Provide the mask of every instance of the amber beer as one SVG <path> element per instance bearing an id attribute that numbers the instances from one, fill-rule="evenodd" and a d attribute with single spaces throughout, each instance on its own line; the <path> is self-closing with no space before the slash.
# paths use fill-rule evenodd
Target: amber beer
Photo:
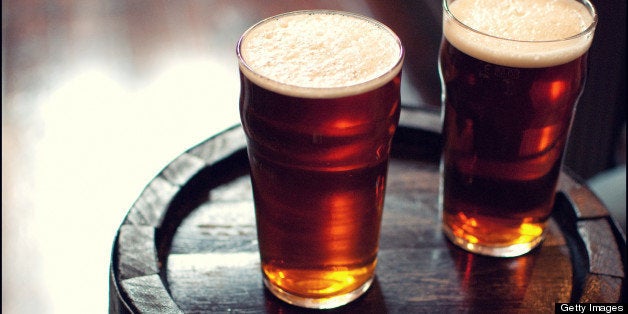
<path id="1" fill-rule="evenodd" d="M 521 255 L 529 251 L 542 241 L 545 225 L 553 207 L 555 191 L 574 110 L 586 78 L 587 52 L 592 40 L 596 19 L 595 11 L 589 1 L 561 0 L 550 3 L 546 0 L 517 0 L 508 2 L 499 0 L 444 0 L 443 37 L 439 58 L 444 104 L 444 149 L 442 159 L 441 203 L 445 234 L 456 244 L 471 252 L 504 257 Z"/>
<path id="2" fill-rule="evenodd" d="M 403 50 L 399 40 L 389 28 L 369 18 L 348 13 L 331 11 L 298 11 L 269 18 L 255 25 L 243 35 L 238 45 L 241 83 L 240 108 L 241 119 L 247 138 L 263 279 L 267 288 L 282 300 L 295 305 L 313 308 L 333 308 L 347 303 L 363 294 L 372 282 L 377 260 L 379 234 L 384 200 L 390 144 L 398 123 L 400 108 L 400 84 Z"/>

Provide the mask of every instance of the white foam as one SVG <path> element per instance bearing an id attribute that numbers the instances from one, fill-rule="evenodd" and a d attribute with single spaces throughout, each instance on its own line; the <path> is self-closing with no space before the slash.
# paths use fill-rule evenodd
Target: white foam
<path id="1" fill-rule="evenodd" d="M 553 66 L 566 63 L 584 54 L 591 44 L 593 36 L 593 28 L 585 32 L 594 22 L 594 18 L 583 4 L 574 0 L 458 0 L 449 4 L 449 10 L 455 19 L 451 18 L 445 10 L 443 32 L 448 41 L 458 49 L 476 58 L 489 62 L 506 66 L 530 68 Z M 462 22 L 470 28 L 466 28 L 456 21 Z M 486 36 L 477 32 L 492 35 Z"/>
<path id="2" fill-rule="evenodd" d="M 332 11 L 299 11 L 281 15 L 264 20 L 247 31 L 239 43 L 240 68 L 246 76 L 257 84 L 280 93 L 303 97 L 337 97 L 361 93 L 379 87 L 391 79 L 400 71 L 404 51 L 397 36 L 385 26 L 371 19 L 348 13 Z"/>

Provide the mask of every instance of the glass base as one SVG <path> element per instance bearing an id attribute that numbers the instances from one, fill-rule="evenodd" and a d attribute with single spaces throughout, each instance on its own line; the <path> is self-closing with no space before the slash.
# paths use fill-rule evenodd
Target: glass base
<path id="1" fill-rule="evenodd" d="M 283 301 L 292 305 L 308 308 L 317 309 L 329 309 L 339 307 L 347 304 L 364 294 L 370 287 L 374 278 L 372 277 L 361 286 L 357 288 L 357 289 L 345 294 L 328 297 L 316 298 L 309 298 L 291 294 L 269 282 L 264 276 L 263 281 L 265 286 L 277 297 Z"/>
<path id="2" fill-rule="evenodd" d="M 544 238 L 543 234 L 533 239 L 532 241 L 524 243 L 519 243 L 505 246 L 493 245 L 483 245 L 476 243 L 472 243 L 455 235 L 451 229 L 447 226 L 443 224 L 443 231 L 444 233 L 450 241 L 459 247 L 469 252 L 482 255 L 497 257 L 514 257 L 523 255 L 529 252 L 539 245 Z"/>

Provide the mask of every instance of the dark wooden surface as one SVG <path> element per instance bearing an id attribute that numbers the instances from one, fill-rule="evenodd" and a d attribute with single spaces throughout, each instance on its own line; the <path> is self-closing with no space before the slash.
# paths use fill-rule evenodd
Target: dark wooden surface
<path id="1" fill-rule="evenodd" d="M 625 238 L 614 225 L 605 208 L 588 189 L 567 173 L 562 174 L 556 208 L 551 220 L 547 237 L 540 247 L 528 254 L 517 258 L 492 258 L 470 254 L 450 244 L 440 230 L 437 206 L 439 137 L 436 133 L 404 127 L 395 136 L 384 210 L 379 258 L 374 285 L 364 296 L 346 306 L 328 312 L 384 313 L 435 312 L 553 312 L 555 302 L 617 302 L 625 298 Z M 112 255 L 110 313 L 171 312 L 198 313 L 209 312 L 239 312 L 296 313 L 304 310 L 283 303 L 270 294 L 262 285 L 256 239 L 254 212 L 243 130 L 238 126 L 187 151 L 170 164 L 149 184 L 130 210 L 119 230 Z"/>

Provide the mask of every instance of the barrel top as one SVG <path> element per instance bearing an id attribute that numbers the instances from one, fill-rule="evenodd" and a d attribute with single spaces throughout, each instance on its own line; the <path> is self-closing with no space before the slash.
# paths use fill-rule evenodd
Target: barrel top
<path id="1" fill-rule="evenodd" d="M 549 224 L 548 234 L 542 245 L 526 255 L 514 258 L 495 258 L 471 254 L 449 243 L 441 232 L 437 204 L 440 136 L 433 128 L 421 129 L 402 125 L 395 137 L 389 171 L 375 282 L 370 290 L 358 300 L 330 312 L 358 311 L 375 312 L 382 311 L 399 312 L 411 309 L 472 312 L 480 310 L 521 311 L 552 311 L 556 302 L 620 302 L 625 284 L 625 235 L 619 230 L 604 206 L 592 192 L 565 168 L 561 175 L 555 208 Z M 171 162 L 146 187 L 131 207 L 119 229 L 113 246 L 110 273 L 110 313 L 245 311 L 297 312 L 301 310 L 277 299 L 263 287 L 256 236 L 254 212 L 244 134 L 240 126 L 234 127 L 190 149 Z M 430 125 L 434 119 L 435 112 L 402 112 L 402 121 L 421 121 Z"/>

